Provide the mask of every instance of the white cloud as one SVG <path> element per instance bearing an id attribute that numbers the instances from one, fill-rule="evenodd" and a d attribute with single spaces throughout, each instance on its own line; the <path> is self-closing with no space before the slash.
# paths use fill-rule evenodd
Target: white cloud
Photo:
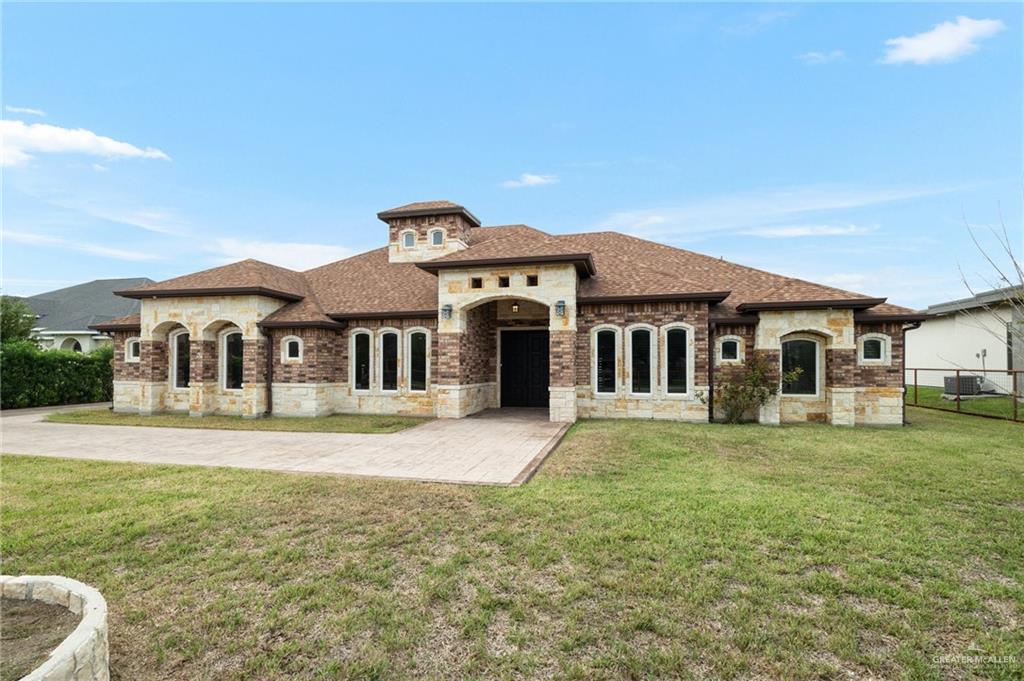
<path id="1" fill-rule="evenodd" d="M 334 245 L 302 243 L 245 240 L 233 238 L 219 238 L 214 240 L 214 250 L 222 256 L 220 260 L 225 263 L 251 258 L 295 270 L 305 270 L 348 257 L 354 254 L 350 249 Z"/>
<path id="2" fill-rule="evenodd" d="M 823 224 L 807 224 L 803 225 L 783 225 L 755 228 L 741 232 L 741 234 L 769 238 L 788 238 L 826 236 L 853 236 L 866 235 L 877 231 L 877 227 L 870 226 Z"/>
<path id="3" fill-rule="evenodd" d="M 738 37 L 750 37 L 766 30 L 775 24 L 789 20 L 797 14 L 795 10 L 765 10 L 750 14 L 742 20 L 735 23 L 726 25 L 721 27 L 722 32 L 728 35 Z"/>
<path id="4" fill-rule="evenodd" d="M 845 53 L 842 49 L 837 49 L 826 52 L 816 51 L 807 52 L 796 56 L 797 59 L 809 65 L 821 65 L 833 62 L 845 58 Z"/>
<path id="5" fill-rule="evenodd" d="M 93 163 L 92 166 L 93 169 L 98 172 L 107 172 L 110 168 L 98 163 Z"/>
<path id="6" fill-rule="evenodd" d="M 177 219 L 166 212 L 150 209 L 119 209 L 113 206 L 106 207 L 98 206 L 92 203 L 76 205 L 71 203 L 54 203 L 63 207 L 80 211 L 86 214 L 99 219 L 135 227 L 155 233 L 181 236 L 187 231 L 184 225 Z"/>
<path id="7" fill-rule="evenodd" d="M 82 242 L 70 241 L 62 238 L 44 235 L 5 230 L 2 235 L 4 240 L 31 245 L 48 246 L 78 251 L 98 256 L 122 260 L 135 261 L 158 260 L 159 256 L 149 253 L 108 247 L 101 245 Z"/>
<path id="8" fill-rule="evenodd" d="M 73 129 L 39 123 L 29 124 L 16 120 L 2 120 L 0 124 L 0 141 L 2 145 L 1 166 L 14 166 L 32 159 L 34 154 L 59 153 L 75 153 L 108 158 L 144 158 L 170 160 L 169 156 L 162 151 L 151 147 L 143 148 L 83 129 Z"/>
<path id="9" fill-rule="evenodd" d="M 599 224 L 601 229 L 624 231 L 649 238 L 704 234 L 732 230 L 744 230 L 787 225 L 796 216 L 856 208 L 934 195 L 954 191 L 956 187 L 856 187 L 829 185 L 810 185 L 777 189 L 743 192 L 654 208 L 615 212 Z"/>
<path id="10" fill-rule="evenodd" d="M 39 109 L 6 105 L 5 109 L 8 113 L 23 114 L 44 117 L 46 116 L 46 112 Z"/>
<path id="11" fill-rule="evenodd" d="M 558 183 L 560 179 L 555 175 L 544 175 L 527 173 L 523 173 L 516 179 L 502 182 L 502 186 L 506 188 L 517 188 L 548 185 Z"/>
<path id="12" fill-rule="evenodd" d="M 886 40 L 887 50 L 881 59 L 882 63 L 892 64 L 911 63 L 922 65 L 926 64 L 950 62 L 979 50 L 978 42 L 997 34 L 1006 27 L 1001 20 L 985 19 L 978 20 L 959 15 L 954 22 L 947 21 L 937 25 L 930 30 L 911 36 L 903 36 Z"/>

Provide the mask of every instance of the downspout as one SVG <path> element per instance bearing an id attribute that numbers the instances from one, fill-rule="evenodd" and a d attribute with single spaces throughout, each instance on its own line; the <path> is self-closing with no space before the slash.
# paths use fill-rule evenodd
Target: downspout
<path id="1" fill-rule="evenodd" d="M 902 421 L 903 425 L 907 425 L 906 414 L 906 403 L 907 399 L 906 378 L 906 335 L 907 331 L 918 329 L 923 322 L 920 321 L 910 323 L 910 325 L 902 328 L 903 338 L 903 349 L 901 359 L 902 387 L 903 387 L 902 412 Z"/>
<path id="2" fill-rule="evenodd" d="M 708 423 L 714 423 L 714 338 L 717 327 L 716 322 L 709 320 L 708 329 L 708 339 L 707 343 L 708 349 L 708 384 L 709 388 L 708 405 Z"/>
<path id="3" fill-rule="evenodd" d="M 272 383 L 273 381 L 273 345 L 272 330 L 266 329 L 262 331 L 267 339 L 266 358 L 266 408 L 265 415 L 268 416 L 272 415 L 273 403 Z"/>

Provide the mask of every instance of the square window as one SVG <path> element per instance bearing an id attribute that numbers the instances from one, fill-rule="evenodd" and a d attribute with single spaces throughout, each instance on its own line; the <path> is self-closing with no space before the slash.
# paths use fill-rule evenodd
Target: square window
<path id="1" fill-rule="evenodd" d="M 534 287 L 538 285 L 539 279 L 538 275 L 527 275 L 526 280 L 526 285 L 529 287 Z"/>
<path id="2" fill-rule="evenodd" d="M 510 280 L 508 276 L 499 276 L 499 287 L 503 288 L 507 288 L 510 284 Z"/>
<path id="3" fill-rule="evenodd" d="M 471 279 L 471 289 L 482 289 L 482 278 L 475 277 Z"/>
<path id="4" fill-rule="evenodd" d="M 868 339 L 863 342 L 863 359 L 868 360 L 879 360 L 883 359 L 882 341 L 879 339 Z"/>
<path id="5" fill-rule="evenodd" d="M 738 360 L 738 345 L 737 341 L 728 340 L 723 342 L 721 346 L 721 360 Z"/>

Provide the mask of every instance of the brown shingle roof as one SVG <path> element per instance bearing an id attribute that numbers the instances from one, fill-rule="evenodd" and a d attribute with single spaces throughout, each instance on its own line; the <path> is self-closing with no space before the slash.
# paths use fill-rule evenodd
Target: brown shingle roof
<path id="1" fill-rule="evenodd" d="M 383 211 L 377 214 L 378 219 L 386 221 L 390 218 L 427 215 L 461 214 L 474 225 L 480 227 L 480 220 L 463 206 L 447 200 L 435 200 L 410 203 Z"/>
<path id="2" fill-rule="evenodd" d="M 89 326 L 89 328 L 104 332 L 117 331 L 130 331 L 140 329 L 141 321 L 141 317 L 139 313 L 127 315 Z"/>
<path id="3" fill-rule="evenodd" d="M 437 304 L 437 279 L 412 263 L 388 263 L 388 248 L 382 248 L 313 269 L 304 273 L 311 287 L 316 293 L 321 307 L 327 315 L 349 315 L 357 313 L 373 313 L 419 311 L 436 314 Z"/>
<path id="4" fill-rule="evenodd" d="M 125 291 L 117 291 L 117 295 L 134 298 L 155 297 L 169 297 L 215 293 L 221 295 L 256 294 L 292 301 L 300 300 L 308 294 L 306 281 L 301 273 L 257 260 L 248 259 L 242 261 L 178 277 Z"/>

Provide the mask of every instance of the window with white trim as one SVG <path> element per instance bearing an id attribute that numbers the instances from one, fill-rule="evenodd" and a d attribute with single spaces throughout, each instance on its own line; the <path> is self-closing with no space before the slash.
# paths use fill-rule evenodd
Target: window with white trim
<path id="1" fill-rule="evenodd" d="M 891 339 L 889 335 L 878 333 L 870 333 L 862 335 L 858 339 L 858 360 L 861 365 L 889 365 L 891 362 Z"/>
<path id="2" fill-rule="evenodd" d="M 226 390 L 241 390 L 243 386 L 243 335 L 238 329 L 226 332 L 221 335 L 220 349 L 222 386 Z"/>
<path id="3" fill-rule="evenodd" d="M 629 328 L 627 336 L 629 347 L 628 355 L 629 367 L 629 389 L 631 394 L 638 395 L 650 395 L 653 391 L 655 359 L 655 343 L 653 328 L 646 326 Z"/>
<path id="4" fill-rule="evenodd" d="M 429 333 L 425 330 L 415 329 L 408 332 L 407 362 L 408 366 L 408 384 L 410 392 L 426 392 L 429 378 Z"/>
<path id="5" fill-rule="evenodd" d="M 592 351 L 593 355 L 592 378 L 594 393 L 600 395 L 614 395 L 617 391 L 617 363 L 619 352 L 619 330 L 610 326 L 593 330 L 592 337 Z"/>
<path id="6" fill-rule="evenodd" d="M 381 391 L 398 391 L 399 337 L 397 331 L 389 331 L 381 332 L 380 339 L 380 365 L 381 369 L 380 386 Z"/>
<path id="7" fill-rule="evenodd" d="M 352 358 L 351 379 L 354 390 L 370 391 L 370 378 L 372 374 L 372 355 L 371 336 L 368 331 L 359 331 L 352 334 L 352 349 L 351 354 Z"/>
<path id="8" fill-rule="evenodd" d="M 124 356 L 125 361 L 135 363 L 139 362 L 141 358 L 141 340 L 134 336 L 133 338 L 129 338 L 125 341 Z"/>
<path id="9" fill-rule="evenodd" d="M 430 232 L 430 242 L 432 246 L 443 246 L 444 242 L 444 230 L 439 229 L 435 229 Z"/>
<path id="10" fill-rule="evenodd" d="M 818 386 L 820 363 L 820 343 L 816 340 L 805 338 L 794 338 L 782 342 L 781 351 L 781 368 L 783 376 L 799 368 L 799 373 L 792 381 L 784 382 L 782 388 L 782 395 L 811 396 L 818 396 Z"/>
<path id="11" fill-rule="evenodd" d="M 683 328 L 672 328 L 666 331 L 665 365 L 666 369 L 666 389 L 668 393 L 688 393 L 688 337 L 687 330 Z"/>
<path id="12" fill-rule="evenodd" d="M 719 364 L 738 364 L 744 362 L 744 342 L 741 337 L 732 335 L 718 337 L 717 348 L 717 359 Z"/>
<path id="13" fill-rule="evenodd" d="M 171 381 L 173 389 L 188 389 L 190 381 L 190 333 L 186 330 L 180 330 L 170 335 L 169 342 L 171 353 Z"/>
<path id="14" fill-rule="evenodd" d="M 282 363 L 300 363 L 303 361 L 304 349 L 304 344 L 302 339 L 298 336 L 290 335 L 281 339 L 281 359 Z"/>
<path id="15" fill-rule="evenodd" d="M 403 248 L 413 248 L 415 245 L 415 240 L 416 236 L 414 232 L 409 231 L 402 234 L 403 244 Z"/>

